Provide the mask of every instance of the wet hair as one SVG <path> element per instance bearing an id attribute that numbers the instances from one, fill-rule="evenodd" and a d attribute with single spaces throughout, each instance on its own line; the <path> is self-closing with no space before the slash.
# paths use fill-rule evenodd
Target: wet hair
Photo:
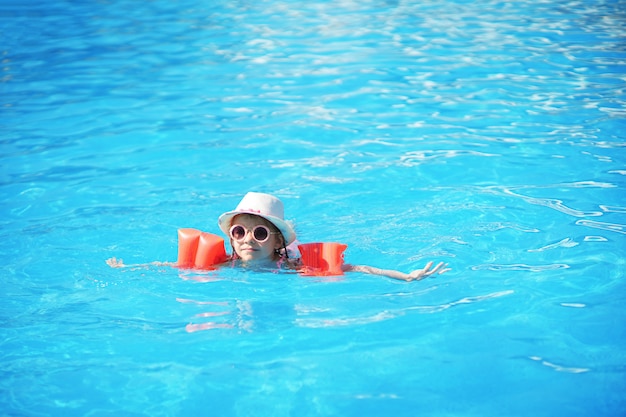
<path id="1" fill-rule="evenodd" d="M 241 216 L 247 216 L 252 218 L 259 219 L 263 224 L 269 228 L 272 233 L 276 233 L 280 240 L 281 246 L 280 248 L 274 250 L 275 260 L 280 262 L 289 259 L 288 252 L 286 246 L 286 239 L 282 233 L 273 223 L 266 219 L 260 216 L 254 214 L 246 213 L 241 213 L 243 214 L 238 214 L 232 218 L 230 226 L 231 228 L 234 223 L 235 219 Z M 230 260 L 234 261 L 241 258 L 239 256 L 236 252 L 232 243 L 232 237 L 229 236 L 232 251 Z"/>

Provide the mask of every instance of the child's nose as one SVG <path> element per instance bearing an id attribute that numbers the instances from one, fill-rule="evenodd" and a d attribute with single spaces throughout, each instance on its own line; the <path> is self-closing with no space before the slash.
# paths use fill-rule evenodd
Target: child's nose
<path id="1" fill-rule="evenodd" d="M 246 230 L 246 235 L 245 233 L 244 239 L 245 243 L 247 243 L 256 242 L 256 240 L 254 238 L 253 231 L 251 230 Z"/>

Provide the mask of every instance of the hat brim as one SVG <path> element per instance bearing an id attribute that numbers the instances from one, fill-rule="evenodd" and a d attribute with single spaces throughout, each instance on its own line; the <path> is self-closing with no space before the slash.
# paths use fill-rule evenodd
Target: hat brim
<path id="1" fill-rule="evenodd" d="M 249 214 L 261 217 L 272 223 L 282 234 L 285 240 L 285 246 L 287 246 L 296 240 L 296 234 L 292 226 L 287 222 L 277 217 L 260 214 L 256 212 L 243 210 L 237 210 L 224 213 L 218 219 L 218 225 L 227 237 L 229 235 L 232 219 L 239 214 Z"/>

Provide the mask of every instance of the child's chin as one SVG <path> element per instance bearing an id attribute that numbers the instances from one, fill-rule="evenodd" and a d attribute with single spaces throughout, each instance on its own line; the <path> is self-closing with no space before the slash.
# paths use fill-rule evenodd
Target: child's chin
<path id="1" fill-rule="evenodd" d="M 254 255 L 256 254 L 243 254 L 245 255 L 241 256 L 240 257 L 243 262 L 260 262 L 268 260 L 265 258 L 261 258 L 257 256 Z"/>
<path id="2" fill-rule="evenodd" d="M 266 257 L 261 258 L 251 257 L 241 257 L 241 261 L 246 264 L 251 265 L 264 265 L 268 264 L 272 262 L 272 260 Z"/>

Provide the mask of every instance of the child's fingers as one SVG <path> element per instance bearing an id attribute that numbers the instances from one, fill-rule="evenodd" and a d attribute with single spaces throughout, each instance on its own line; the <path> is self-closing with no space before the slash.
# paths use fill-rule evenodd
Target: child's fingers
<path id="1" fill-rule="evenodd" d="M 433 274 L 440 270 L 441 268 L 446 266 L 447 265 L 442 262 L 441 262 L 435 266 L 435 268 L 430 271 L 429 270 L 429 274 Z M 431 262 L 428 264 L 430 265 L 433 263 Z"/>
<path id="2" fill-rule="evenodd" d="M 426 265 L 421 271 L 425 272 L 423 273 L 428 273 L 431 267 L 432 267 L 433 261 L 431 261 L 426 264 Z"/>

